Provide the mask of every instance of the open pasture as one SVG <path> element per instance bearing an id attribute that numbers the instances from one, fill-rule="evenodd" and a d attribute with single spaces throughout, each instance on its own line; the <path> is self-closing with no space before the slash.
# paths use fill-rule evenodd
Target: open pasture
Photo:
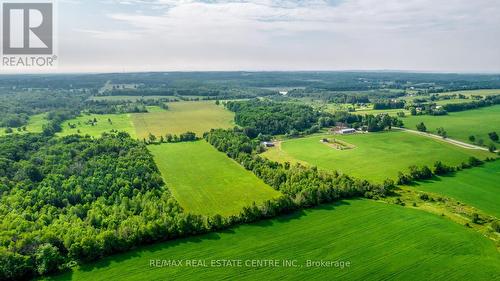
<path id="1" fill-rule="evenodd" d="M 290 158 L 313 165 L 326 170 L 335 170 L 359 178 L 380 182 L 388 178 L 396 178 L 399 171 L 406 171 L 410 165 L 426 165 L 431 166 L 438 160 L 449 165 L 457 165 L 467 160 L 471 156 L 482 158 L 491 155 L 485 151 L 465 149 L 443 142 L 407 132 L 397 131 L 349 135 L 320 135 L 311 137 L 287 140 L 282 142 L 280 146 L 268 150 L 262 155 L 272 160 L 283 162 Z M 335 138 L 356 146 L 352 149 L 342 150 L 334 149 L 320 142 L 324 137 Z M 284 153 L 287 157 L 281 157 Z"/>
<path id="2" fill-rule="evenodd" d="M 217 214 L 226 215 L 234 215 L 240 213 L 243 206 L 250 206 L 253 202 L 260 203 L 266 200 L 280 196 L 279 192 L 266 185 L 251 172 L 245 169 L 222 153 L 218 151 L 203 140 L 202 141 L 154 145 L 150 145 L 149 149 L 153 153 L 155 161 L 161 172 L 167 185 L 177 200 L 186 211 L 198 214 L 213 215 Z"/>
<path id="3" fill-rule="evenodd" d="M 160 111 L 154 112 L 133 114 L 132 119 L 139 138 L 146 138 L 150 133 L 157 136 L 163 136 L 167 134 L 180 134 L 189 131 L 195 132 L 199 136 L 213 128 L 230 128 L 234 126 L 234 114 L 226 109 L 222 106 L 217 106 L 214 101 L 203 101 L 201 102 L 180 102 L 168 103 L 169 110 L 165 111 Z"/>
<path id="4" fill-rule="evenodd" d="M 19 132 L 17 128 L 11 128 L 13 129 L 13 133 L 41 133 L 43 130 L 43 125 L 47 123 L 48 121 L 46 118 L 47 114 L 45 113 L 41 113 L 43 114 L 39 114 L 31 116 L 27 125 L 26 126 L 26 131 L 20 131 Z M 5 128 L 0 127 L 0 136 L 6 135 Z"/>
<path id="5" fill-rule="evenodd" d="M 113 130 L 124 131 L 130 134 L 132 138 L 137 137 L 131 119 L 131 114 L 84 114 L 76 118 L 63 122 L 62 126 L 63 130 L 56 135 L 60 136 L 64 136 L 73 134 L 88 135 L 95 137 L 100 137 L 105 132 L 109 132 Z M 94 118 L 98 122 L 93 122 Z"/>
<path id="6" fill-rule="evenodd" d="M 423 191 L 436 193 L 451 197 L 481 210 L 500 219 L 500 161 L 495 161 L 476 168 L 464 170 L 450 176 L 441 177 L 437 180 L 429 181 L 417 184 L 413 187 Z"/>
<path id="7" fill-rule="evenodd" d="M 418 210 L 366 200 L 351 200 L 332 205 L 325 205 L 318 208 L 253 224 L 240 226 L 226 231 L 149 246 L 107 258 L 93 264 L 86 265 L 50 279 L 55 280 L 197 280 L 277 280 L 285 278 L 289 280 L 497 280 L 500 269 L 500 255 L 492 242 L 476 232 L 442 217 Z M 296 266 L 268 266 L 253 267 L 248 265 L 253 260 L 278 260 L 281 265 L 283 260 L 295 260 Z M 307 267 L 307 260 L 350 262 L 350 267 Z M 150 260 L 182 260 L 182 266 L 151 267 Z M 212 261 L 229 260 L 242 260 L 243 266 L 213 266 Z M 200 260 L 207 265 L 196 267 L 186 265 L 187 260 Z"/>
<path id="8" fill-rule="evenodd" d="M 415 130 L 418 123 L 423 122 L 426 126 L 428 131 L 432 133 L 436 132 L 437 128 L 442 127 L 446 130 L 448 137 L 471 143 L 469 140 L 469 136 L 473 135 L 477 140 L 482 139 L 486 145 L 490 141 L 487 133 L 495 131 L 500 135 L 500 105 L 496 105 L 479 109 L 457 112 L 453 112 L 443 116 L 432 116 L 428 115 L 414 116 L 409 116 L 403 119 L 406 128 Z"/>

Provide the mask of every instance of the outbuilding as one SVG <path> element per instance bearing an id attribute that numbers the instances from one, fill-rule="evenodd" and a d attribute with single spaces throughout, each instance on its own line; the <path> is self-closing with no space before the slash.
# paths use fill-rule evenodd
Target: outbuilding
<path id="1" fill-rule="evenodd" d="M 347 129 L 342 129 L 338 132 L 341 134 L 351 134 L 356 133 L 356 130 L 352 128 L 345 128 Z"/>
<path id="2" fill-rule="evenodd" d="M 262 145 L 266 147 L 273 147 L 276 145 L 274 143 L 270 142 L 263 142 Z"/>

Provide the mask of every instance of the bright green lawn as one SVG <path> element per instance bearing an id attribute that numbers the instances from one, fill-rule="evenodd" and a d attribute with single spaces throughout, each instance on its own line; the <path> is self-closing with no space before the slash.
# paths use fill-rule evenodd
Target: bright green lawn
<path id="1" fill-rule="evenodd" d="M 32 133 L 39 133 L 43 131 L 43 125 L 47 123 L 49 121 L 45 119 L 47 115 L 46 113 L 42 113 L 44 114 L 39 114 L 31 116 L 27 125 L 26 126 L 26 131 L 21 131 L 21 133 L 27 133 L 25 132 Z M 1 128 L 0 126 L 0 136 L 6 135 L 5 130 L 7 128 Z M 20 132 L 16 129 L 18 128 L 13 128 L 14 133 L 18 133 Z"/>
<path id="2" fill-rule="evenodd" d="M 201 102 L 176 102 L 168 104 L 170 110 L 157 112 L 133 114 L 133 121 L 139 138 L 145 138 L 151 133 L 157 136 L 163 136 L 169 133 L 178 135 L 190 131 L 194 132 L 199 136 L 213 128 L 230 128 L 234 126 L 234 114 L 226 109 L 222 106 L 218 106 L 212 101 L 205 101 Z"/>
<path id="3" fill-rule="evenodd" d="M 63 130 L 56 135 L 60 136 L 64 136 L 74 134 L 89 135 L 95 137 L 99 137 L 105 132 L 109 132 L 112 130 L 124 131 L 130 134 L 132 138 L 136 138 L 135 130 L 132 123 L 130 114 L 91 114 L 89 115 L 83 115 L 71 120 L 66 121 L 62 124 Z M 87 123 L 89 120 L 93 120 L 95 117 L 98 121 L 96 125 L 93 126 Z M 77 128 L 70 128 L 68 123 L 75 124 Z M 111 123 L 107 120 L 110 119 Z"/>
<path id="4" fill-rule="evenodd" d="M 478 139 L 483 139 L 486 144 L 490 142 L 488 135 L 489 132 L 496 131 L 500 136 L 500 105 L 486 107 L 474 110 L 470 110 L 453 113 L 443 116 L 432 116 L 428 115 L 416 116 L 409 116 L 403 119 L 406 128 L 415 130 L 418 123 L 423 122 L 429 131 L 435 132 L 437 128 L 442 127 L 446 130 L 449 137 L 463 141 L 470 142 L 468 138 L 470 135 L 474 135 Z"/>
<path id="5" fill-rule="evenodd" d="M 442 217 L 418 210 L 366 200 L 354 201 L 346 201 L 336 205 L 329 205 L 280 218 L 249 225 L 244 225 L 227 231 L 145 247 L 131 252 L 115 256 L 54 278 L 56 280 L 260 280 L 469 280 L 499 280 L 500 256 L 493 243 L 476 232 Z M 252 268 L 247 266 L 218 268 L 210 267 L 211 260 L 230 259 L 251 260 L 274 259 L 280 260 L 296 260 L 297 267 L 268 267 Z M 172 260 L 179 259 L 184 261 L 188 259 L 203 260 L 209 267 L 197 268 L 183 266 L 156 268 L 150 267 L 150 260 Z M 347 261 L 351 263 L 350 268 L 316 268 L 306 267 L 306 260 Z"/>
<path id="6" fill-rule="evenodd" d="M 227 215 L 233 215 L 241 212 L 242 207 L 251 205 L 254 201 L 258 203 L 272 198 L 279 197 L 280 193 L 265 184 L 252 173 L 248 171 L 204 141 L 154 145 L 148 146 L 168 186 L 173 194 L 186 211 L 198 214 L 205 214 L 212 215 L 216 214 Z"/>
<path id="7" fill-rule="evenodd" d="M 416 185 L 415 187 L 423 191 L 438 193 L 454 198 L 469 205 L 473 206 L 500 219 L 500 161 L 496 161 L 491 163 L 486 163 L 484 166 L 461 171 L 452 176 L 443 177 L 436 181 L 430 181 Z"/>
<path id="8" fill-rule="evenodd" d="M 405 171 L 411 164 L 432 166 L 438 160 L 449 165 L 457 165 L 467 160 L 471 156 L 476 156 L 480 158 L 484 158 L 491 155 L 485 151 L 464 149 L 453 145 L 411 133 L 400 131 L 374 133 L 339 136 L 330 135 L 326 137 L 340 139 L 356 146 L 354 149 L 338 150 L 319 142 L 324 136 L 318 136 L 289 140 L 281 143 L 281 154 L 286 153 L 289 157 L 329 170 L 337 170 L 355 177 L 380 182 L 387 178 L 396 178 L 399 171 Z M 277 147 L 267 151 L 262 155 L 276 161 L 282 161 Z"/>

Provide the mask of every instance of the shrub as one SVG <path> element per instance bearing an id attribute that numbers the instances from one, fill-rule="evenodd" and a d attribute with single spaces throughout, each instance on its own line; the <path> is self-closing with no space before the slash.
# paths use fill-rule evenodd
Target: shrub
<path id="1" fill-rule="evenodd" d="M 488 135 L 492 141 L 496 141 L 495 142 L 499 140 L 499 137 L 497 133 L 495 132 L 492 132 L 488 133 Z"/>
<path id="2" fill-rule="evenodd" d="M 500 233 L 500 221 L 493 221 L 491 224 L 492 229 L 496 232 L 499 233 Z"/>
<path id="3" fill-rule="evenodd" d="M 474 214 L 473 212 L 471 221 L 476 224 L 481 224 L 482 222 L 481 218 L 480 218 L 479 214 L 475 213 Z"/>
<path id="4" fill-rule="evenodd" d="M 428 201 L 429 199 L 429 195 L 425 193 L 423 195 L 422 193 L 419 197 L 420 199 L 424 201 Z"/>
<path id="5" fill-rule="evenodd" d="M 427 130 L 427 129 L 424 123 L 422 122 L 418 124 L 417 123 L 416 127 L 418 131 L 422 132 L 426 132 Z"/>

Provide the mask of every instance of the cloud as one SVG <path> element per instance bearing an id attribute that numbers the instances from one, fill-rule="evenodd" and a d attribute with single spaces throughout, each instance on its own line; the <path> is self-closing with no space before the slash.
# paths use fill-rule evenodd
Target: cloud
<path id="1" fill-rule="evenodd" d="M 405 1 L 395 0 L 365 0 L 337 1 L 332 5 L 332 1 L 289 1 L 285 0 L 229 1 L 199 1 L 189 0 L 181 1 L 159 0 L 131 0 L 127 2 L 139 4 L 156 8 L 162 7 L 166 9 L 164 13 L 157 15 L 152 15 L 132 13 L 108 13 L 109 18 L 126 23 L 136 29 L 167 32 L 172 36 L 178 36 L 180 32 L 196 32 L 215 35 L 224 33 L 234 36 L 240 33 L 261 33 L 266 32 L 272 37 L 273 32 L 284 33 L 311 31 L 344 32 L 357 32 L 362 33 L 399 31 L 400 32 L 430 32 L 471 29 L 498 26 L 500 22 L 495 16 L 500 10 L 498 5 L 488 5 L 493 2 L 486 0 L 473 1 L 463 0 L 440 1 L 422 0 Z"/>
<path id="2" fill-rule="evenodd" d="M 490 70 L 500 71 L 500 55 L 497 47 L 500 43 L 500 4 L 494 0 L 449 0 L 445 1 L 423 0 L 316 0 L 305 1 L 279 0 L 177 0 L 109 0 L 101 10 L 104 16 L 102 25 L 80 26 L 77 31 L 88 39 L 89 49 L 112 61 L 126 61 L 132 64 L 147 63 L 168 69 L 319 69 L 396 69 L 473 71 Z M 105 54 L 110 41 L 115 43 L 121 51 Z M 141 52 L 146 45 L 147 53 Z M 128 55 L 126 59 L 118 57 Z"/>
<path id="3" fill-rule="evenodd" d="M 118 40 L 136 40 L 140 39 L 141 35 L 141 34 L 137 32 L 125 31 L 114 30 L 106 31 L 99 30 L 81 29 L 74 29 L 75 32 L 87 34 L 91 35 L 94 38 L 104 40 L 109 40 L 113 41 Z"/>

